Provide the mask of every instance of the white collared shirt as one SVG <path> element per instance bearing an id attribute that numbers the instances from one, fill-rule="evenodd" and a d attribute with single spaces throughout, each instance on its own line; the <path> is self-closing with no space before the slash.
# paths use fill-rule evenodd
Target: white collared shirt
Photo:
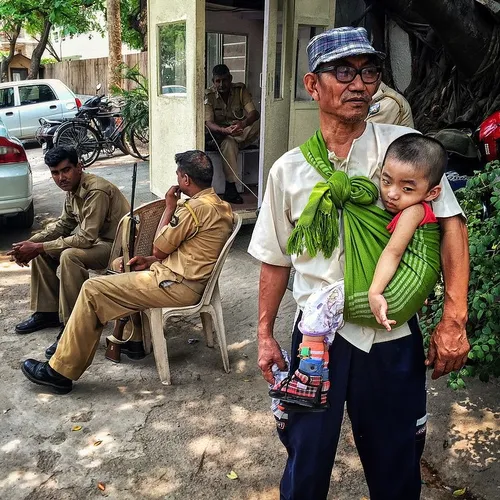
<path id="1" fill-rule="evenodd" d="M 276 161 L 270 171 L 266 192 L 248 250 L 250 254 L 262 262 L 272 265 L 295 268 L 296 272 L 294 281 L 293 294 L 299 308 L 303 308 L 311 293 L 344 277 L 344 262 L 343 239 L 341 236 L 339 246 L 328 260 L 320 253 L 312 259 L 306 252 L 301 255 L 287 255 L 286 246 L 288 239 L 309 199 L 312 190 L 316 183 L 324 180 L 318 172 L 307 162 L 299 148 L 294 148 Z M 361 136 L 354 140 L 347 159 L 338 159 L 333 152 L 328 155 L 336 169 L 345 171 L 349 176 L 362 175 L 369 177 L 378 187 L 383 160 L 389 144 L 398 137 L 416 131 L 406 127 L 373 123 L 367 123 L 365 130 Z M 365 352 L 369 352 L 373 343 L 393 340 L 410 334 L 409 326 L 405 324 L 389 332 L 385 330 L 362 327 L 347 322 L 338 333 L 352 344 Z M 443 176 L 441 195 L 431 204 L 437 218 L 445 218 L 463 213 L 446 178 Z M 378 205 L 384 207 L 379 198 Z"/>

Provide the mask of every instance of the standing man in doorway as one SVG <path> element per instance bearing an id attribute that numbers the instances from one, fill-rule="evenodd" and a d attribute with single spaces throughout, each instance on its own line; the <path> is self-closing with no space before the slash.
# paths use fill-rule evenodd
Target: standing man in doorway
<path id="1" fill-rule="evenodd" d="M 236 177 L 238 151 L 252 144 L 259 136 L 260 124 L 259 120 L 260 116 L 253 103 L 252 98 L 244 83 L 232 83 L 232 76 L 228 67 L 222 63 L 213 68 L 212 86 L 205 93 L 205 124 L 219 145 L 223 156 L 222 161 L 223 169 L 226 181 L 224 197 L 225 201 L 236 204 L 242 204 L 243 200 L 236 190 L 237 175 Z"/>
<path id="2" fill-rule="evenodd" d="M 328 494 L 330 479 L 346 405 L 372 500 L 419 500 L 421 487 L 420 460 L 425 440 L 426 412 L 426 366 L 434 365 L 433 379 L 463 367 L 470 347 L 466 337 L 468 271 L 469 265 L 466 227 L 458 204 L 447 181 L 443 177 L 441 194 L 432 204 L 442 230 L 441 256 L 445 287 L 443 318 L 432 335 L 426 361 L 421 333 L 415 318 L 390 332 L 363 327 L 347 322 L 336 337 L 329 351 L 329 373 L 328 410 L 316 413 L 290 412 L 277 421 L 279 437 L 289 453 L 280 487 L 282 500 L 325 500 Z M 323 250 L 331 233 L 328 219 L 324 221 L 325 230 L 310 240 L 314 251 L 288 255 L 287 243 L 302 214 L 311 219 L 311 207 L 325 181 L 314 165 L 319 165 L 315 157 L 305 157 L 300 148 L 295 148 L 278 159 L 271 169 L 263 202 L 248 251 L 262 263 L 259 294 L 258 363 L 266 382 L 273 383 L 273 363 L 282 371 L 286 368 L 279 346 L 273 336 L 274 322 L 287 285 L 291 266 L 296 270 L 293 293 L 299 309 L 292 338 L 292 360 L 289 371 L 297 370 L 299 359 L 296 355 L 302 336 L 298 327 L 302 314 L 300 310 L 313 292 L 342 278 L 345 264 L 342 238 L 330 257 L 325 257 Z M 382 54 L 372 47 L 363 28 L 344 27 L 327 31 L 313 38 L 307 47 L 309 71 L 304 77 L 305 89 L 318 104 L 320 129 L 332 168 L 353 175 L 368 175 L 378 186 L 381 168 L 389 144 L 398 137 L 414 131 L 409 128 L 366 122 L 369 105 L 380 83 Z M 323 218 L 339 217 L 333 204 Z"/>

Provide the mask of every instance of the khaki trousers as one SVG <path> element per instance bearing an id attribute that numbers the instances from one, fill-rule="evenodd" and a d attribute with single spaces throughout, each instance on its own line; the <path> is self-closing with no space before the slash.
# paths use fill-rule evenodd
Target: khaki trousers
<path id="1" fill-rule="evenodd" d="M 68 321 L 83 283 L 89 278 L 89 269 L 97 270 L 107 268 L 112 242 L 99 242 L 88 249 L 69 248 L 64 250 L 58 255 L 41 254 L 31 261 L 31 309 L 35 312 L 59 312 L 60 319 L 65 325 Z M 56 275 L 59 267 L 59 277 Z"/>
<path id="2" fill-rule="evenodd" d="M 232 183 L 237 181 L 237 178 L 234 172 L 237 172 L 237 158 L 239 150 L 251 145 L 259 136 L 260 126 L 260 120 L 258 120 L 244 129 L 242 134 L 238 136 L 225 136 L 220 145 L 221 152 L 229 164 L 229 166 L 224 159 L 221 160 L 226 181 Z"/>
<path id="3" fill-rule="evenodd" d="M 77 380 L 91 363 L 97 349 L 103 327 L 108 322 L 148 308 L 185 306 L 198 303 L 203 292 L 203 286 L 199 283 L 199 293 L 194 291 L 183 283 L 177 283 L 173 282 L 165 288 L 159 287 L 154 273 L 150 271 L 141 271 L 94 278 L 86 281 L 83 285 L 70 318 L 66 326 L 55 353 L 49 363 L 52 368 L 62 375 L 73 380 Z"/>

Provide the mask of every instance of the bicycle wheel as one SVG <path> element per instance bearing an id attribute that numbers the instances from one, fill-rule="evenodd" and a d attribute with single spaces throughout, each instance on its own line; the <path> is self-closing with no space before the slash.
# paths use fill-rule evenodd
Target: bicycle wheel
<path id="1" fill-rule="evenodd" d="M 72 147 L 75 148 L 83 167 L 87 167 L 96 161 L 99 155 L 100 151 L 99 135 L 94 129 L 85 123 L 73 122 L 65 122 L 56 131 L 54 138 L 54 146 Z"/>
<path id="2" fill-rule="evenodd" d="M 126 130 L 125 130 L 120 133 L 120 135 L 115 139 L 114 144 L 126 155 L 130 155 L 135 156 L 135 153 L 133 151 L 128 134 Z"/>
<path id="3" fill-rule="evenodd" d="M 130 140 L 132 148 L 139 158 L 145 161 L 149 159 L 149 127 L 139 129 L 134 127 L 132 127 L 130 135 Z"/>

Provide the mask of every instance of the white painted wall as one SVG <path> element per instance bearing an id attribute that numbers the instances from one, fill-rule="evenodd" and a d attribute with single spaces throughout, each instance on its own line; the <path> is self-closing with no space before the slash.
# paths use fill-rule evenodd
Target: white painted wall
<path id="1" fill-rule="evenodd" d="M 408 86 L 411 80 L 411 55 L 408 34 L 398 26 L 395 22 L 391 20 L 388 26 L 389 31 L 390 59 L 394 80 L 399 91 L 403 92 Z"/>

